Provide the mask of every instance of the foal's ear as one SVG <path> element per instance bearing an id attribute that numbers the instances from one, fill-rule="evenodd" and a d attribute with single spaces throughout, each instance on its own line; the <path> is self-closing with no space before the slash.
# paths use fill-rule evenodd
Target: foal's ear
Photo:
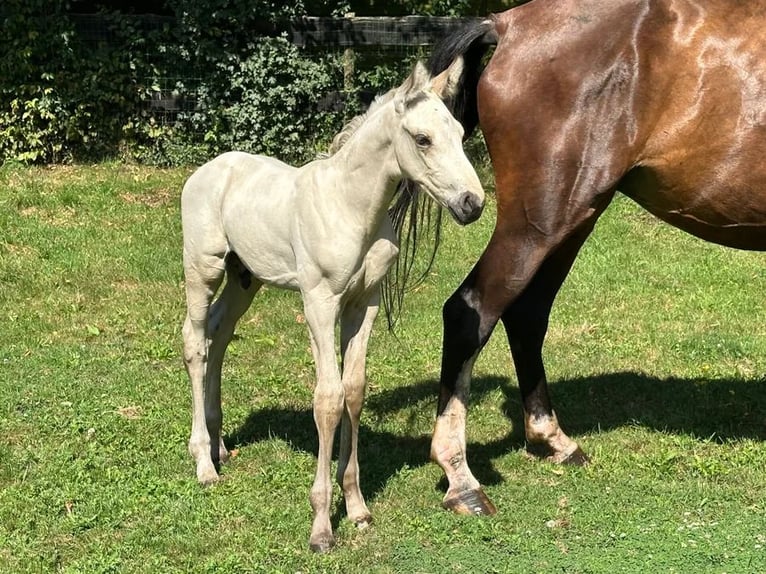
<path id="1" fill-rule="evenodd" d="M 464 60 L 462 56 L 458 56 L 447 69 L 432 79 L 432 90 L 443 100 L 449 99 L 457 93 L 462 75 L 464 70 Z"/>
<path id="2" fill-rule="evenodd" d="M 394 100 L 395 108 L 398 114 L 403 112 L 406 99 L 410 96 L 425 89 L 428 85 L 430 80 L 430 74 L 422 62 L 418 61 L 408 78 L 397 88 Z"/>

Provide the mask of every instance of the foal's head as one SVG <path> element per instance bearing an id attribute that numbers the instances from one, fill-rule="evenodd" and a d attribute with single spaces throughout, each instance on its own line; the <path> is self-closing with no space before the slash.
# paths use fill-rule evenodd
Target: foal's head
<path id="1" fill-rule="evenodd" d="M 414 181 L 436 201 L 448 209 L 455 219 L 463 225 L 478 219 L 484 204 L 484 192 L 478 177 L 464 152 L 462 144 L 463 128 L 446 107 L 442 100 L 450 97 L 456 90 L 462 71 L 463 61 L 460 57 L 444 72 L 432 78 L 424 66 L 418 62 L 410 76 L 394 93 L 394 106 L 398 123 L 394 139 L 396 157 L 404 178 Z"/>

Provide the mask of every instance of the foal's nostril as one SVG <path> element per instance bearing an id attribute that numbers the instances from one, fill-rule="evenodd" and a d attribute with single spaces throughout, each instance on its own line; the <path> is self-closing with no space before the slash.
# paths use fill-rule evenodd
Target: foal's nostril
<path id="1" fill-rule="evenodd" d="M 466 214 L 473 212 L 477 207 L 477 203 L 475 195 L 468 192 L 464 192 L 460 200 L 461 207 Z"/>
<path id="2" fill-rule="evenodd" d="M 463 220 L 467 223 L 478 219 L 483 209 L 483 203 L 476 194 L 466 191 L 458 198 L 457 204 L 463 216 Z"/>

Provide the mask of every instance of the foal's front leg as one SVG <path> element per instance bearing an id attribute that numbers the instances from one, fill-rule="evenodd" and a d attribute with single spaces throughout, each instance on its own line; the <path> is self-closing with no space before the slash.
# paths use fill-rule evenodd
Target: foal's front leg
<path id="1" fill-rule="evenodd" d="M 372 296 L 349 302 L 343 312 L 341 324 L 342 381 L 345 393 L 345 405 L 341 428 L 337 480 L 343 491 L 348 518 L 359 528 L 364 528 L 372 522 L 372 517 L 367 507 L 360 489 L 358 456 L 357 451 L 359 422 L 364 400 L 366 385 L 366 359 L 368 343 L 374 322 L 378 313 L 380 296 L 377 285 Z"/>
<path id="2" fill-rule="evenodd" d="M 344 392 L 336 356 L 334 333 L 339 311 L 340 297 L 319 286 L 311 291 L 303 293 L 305 317 L 310 330 L 311 345 L 315 362 L 317 378 L 313 401 L 314 417 L 319 439 L 317 467 L 314 483 L 311 489 L 310 500 L 314 516 L 310 538 L 310 548 L 316 552 L 327 552 L 335 543 L 330 520 L 330 509 L 332 498 L 331 460 L 334 435 L 343 412 Z"/>
<path id="3" fill-rule="evenodd" d="M 349 300 L 344 308 L 341 325 L 342 380 L 345 392 L 345 406 L 341 429 L 337 480 L 343 490 L 348 518 L 360 528 L 368 527 L 372 519 L 360 489 L 358 455 L 357 449 L 359 421 L 363 405 L 366 386 L 366 359 L 369 340 L 380 303 L 380 282 L 395 260 L 399 251 L 396 241 L 396 235 L 388 218 L 382 224 L 378 237 L 365 256 L 363 282 L 359 287 L 359 294 Z"/>

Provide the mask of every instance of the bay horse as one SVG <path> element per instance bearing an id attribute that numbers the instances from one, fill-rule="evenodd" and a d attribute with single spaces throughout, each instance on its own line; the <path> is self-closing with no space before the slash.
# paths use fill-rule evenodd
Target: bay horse
<path id="1" fill-rule="evenodd" d="M 472 365 L 499 320 L 503 322 L 518 379 L 528 447 L 558 463 L 587 464 L 587 455 L 561 429 L 549 398 L 542 348 L 554 299 L 587 236 L 618 190 L 661 219 L 704 240 L 731 247 L 752 250 L 766 250 L 766 3 L 723 0 L 534 0 L 460 29 L 435 47 L 429 65 L 434 74 L 460 55 L 466 62 L 460 90 L 453 103 L 454 112 L 469 132 L 478 122 L 484 134 L 496 178 L 497 222 L 488 245 L 467 277 L 443 307 L 443 347 L 437 416 L 430 455 L 443 468 L 449 483 L 442 506 L 463 514 L 493 514 L 496 510 L 467 466 L 465 430 Z M 492 44 L 497 45 L 485 67 L 481 61 Z"/>
<path id="2" fill-rule="evenodd" d="M 459 224 L 467 224 L 479 218 L 485 200 L 482 186 L 462 147 L 463 129 L 441 100 L 453 92 L 463 67 L 459 58 L 448 69 L 433 78 L 419 62 L 403 84 L 378 100 L 345 134 L 345 141 L 333 155 L 296 168 L 270 157 L 231 152 L 218 156 L 192 174 L 183 188 L 181 203 L 183 250 L 187 313 L 183 328 L 185 366 L 192 384 L 193 412 L 189 450 L 196 462 L 197 481 L 206 485 L 218 480 L 218 465 L 230 457 L 222 440 L 221 366 L 237 322 L 263 284 L 301 292 L 316 370 L 313 410 L 319 441 L 317 469 L 310 495 L 313 519 L 309 543 L 314 551 L 325 552 L 335 544 L 330 521 L 332 486 L 330 471 L 333 441 L 337 425 L 341 425 L 337 480 L 344 495 L 348 517 L 362 529 L 372 520 L 360 489 L 357 453 L 358 428 L 366 384 L 365 366 L 368 341 L 379 306 L 381 281 L 398 254 L 397 238 L 387 211 L 401 180 L 406 177 L 452 214 Z M 341 367 L 337 363 L 335 329 L 339 320 Z M 226 283 L 214 304 L 213 299 L 225 276 Z"/>

